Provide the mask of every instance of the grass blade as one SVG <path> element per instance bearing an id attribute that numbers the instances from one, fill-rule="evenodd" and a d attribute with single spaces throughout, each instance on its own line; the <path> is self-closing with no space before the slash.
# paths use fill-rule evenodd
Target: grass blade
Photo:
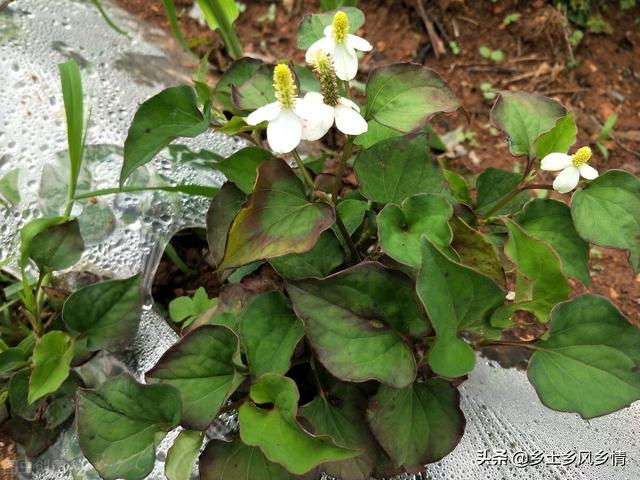
<path id="1" fill-rule="evenodd" d="M 185 39 L 179 26 L 178 20 L 176 12 L 175 4 L 173 0 L 162 0 L 167 14 L 172 32 L 178 42 L 184 51 L 191 52 L 191 51 Z"/>
<path id="2" fill-rule="evenodd" d="M 93 4 L 94 4 L 105 21 L 112 29 L 119 33 L 123 35 L 128 36 L 127 32 L 118 27 L 107 14 L 103 8 L 99 0 L 91 0 Z"/>

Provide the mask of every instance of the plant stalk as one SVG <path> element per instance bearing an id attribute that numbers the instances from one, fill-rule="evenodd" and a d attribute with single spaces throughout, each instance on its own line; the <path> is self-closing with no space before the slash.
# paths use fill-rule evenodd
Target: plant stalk
<path id="1" fill-rule="evenodd" d="M 291 152 L 301 173 L 305 181 L 313 193 L 317 190 L 315 183 L 311 177 L 302 160 L 298 152 L 295 149 Z"/>
<path id="2" fill-rule="evenodd" d="M 529 184 L 527 185 L 519 186 L 510 192 L 506 195 L 488 212 L 482 218 L 489 218 L 493 214 L 498 211 L 506 205 L 516 196 L 523 191 L 529 189 L 536 189 L 553 190 L 553 187 L 551 185 L 541 184 Z"/>
<path id="3" fill-rule="evenodd" d="M 351 153 L 354 137 L 347 135 L 347 139 L 340 162 L 338 168 L 332 191 L 332 202 L 336 203 L 341 189 L 343 184 L 342 182 L 342 178 L 347 161 Z"/>

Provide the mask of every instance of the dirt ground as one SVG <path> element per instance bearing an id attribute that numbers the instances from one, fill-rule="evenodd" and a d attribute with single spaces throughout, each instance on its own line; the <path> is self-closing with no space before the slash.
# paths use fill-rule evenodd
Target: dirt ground
<path id="1" fill-rule="evenodd" d="M 481 85 L 489 83 L 495 90 L 508 89 L 541 93 L 557 99 L 574 112 L 580 131 L 578 144 L 593 144 L 607 118 L 613 114 L 619 116 L 611 137 L 605 143 L 610 155 L 608 160 L 595 149 L 593 165 L 601 171 L 618 167 L 640 175 L 640 14 L 640 6 L 625 12 L 618 11 L 617 2 L 601 2 L 610 5 L 602 12 L 605 19 L 613 28 L 610 34 L 585 33 L 584 38 L 574 47 L 569 40 L 576 26 L 568 23 L 564 15 L 544 1 L 488 0 L 477 1 L 459 0 L 420 1 L 360 0 L 358 7 L 365 12 L 367 21 L 359 33 L 374 45 L 374 50 L 363 58 L 358 79 L 364 82 L 369 72 L 377 66 L 399 61 L 410 61 L 422 63 L 436 70 L 447 80 L 469 114 L 470 124 L 461 116 L 437 118 L 434 125 L 442 132 L 459 127 L 463 127 L 464 139 L 456 149 L 453 161 L 458 167 L 476 173 L 489 166 L 512 170 L 514 164 L 503 138 L 490 128 L 489 113 L 493 100 L 485 98 Z M 246 8 L 237 21 L 236 26 L 244 50 L 248 55 L 271 61 L 287 58 L 303 63 L 303 53 L 296 48 L 297 25 L 302 15 L 320 11 L 318 0 L 273 2 L 257 0 L 243 2 Z M 625 252 L 599 248 L 591 254 L 592 284 L 590 291 L 611 298 L 634 323 L 640 324 L 640 275 L 634 275 L 627 261 Z M 211 58 L 213 71 L 224 71 L 229 62 L 216 35 L 187 15 L 193 0 L 175 0 L 185 37 L 202 53 L 213 46 Z M 161 3 L 144 0 L 115 0 L 145 20 L 168 29 L 168 22 Z M 504 59 L 497 63 L 480 55 L 480 46 L 503 51 Z M 505 26 L 505 16 L 514 13 L 520 14 L 516 21 Z M 587 291 L 583 285 L 575 284 L 575 294 Z M 454 41 L 460 51 L 455 55 L 449 46 Z M 573 57 L 575 66 L 568 67 Z"/>

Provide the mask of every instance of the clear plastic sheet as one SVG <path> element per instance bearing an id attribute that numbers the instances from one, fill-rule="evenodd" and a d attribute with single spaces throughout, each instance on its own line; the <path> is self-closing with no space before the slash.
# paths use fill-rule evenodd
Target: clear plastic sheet
<path id="1" fill-rule="evenodd" d="M 188 82 L 190 74 L 184 57 L 163 33 L 140 24 L 127 14 L 107 3 L 107 11 L 129 34 L 128 38 L 109 28 L 91 3 L 66 0 L 19 0 L 0 15 L 0 175 L 19 167 L 21 203 L 17 208 L 0 207 L 0 260 L 14 257 L 17 252 L 17 232 L 22 225 L 39 213 L 53 214 L 62 206 L 66 181 L 66 137 L 64 112 L 56 64 L 73 57 L 81 66 L 87 103 L 92 109 L 86 164 L 80 180 L 80 192 L 117 186 L 123 141 L 138 104 L 167 86 Z M 405 479 L 490 480 L 514 479 L 637 480 L 640 476 L 638 433 L 640 429 L 640 405 L 636 405 L 606 417 L 585 421 L 576 415 L 553 412 L 541 404 L 522 371 L 504 368 L 479 356 L 478 365 L 461 387 L 462 407 L 468 420 L 465 436 L 454 452 L 442 461 L 428 467 L 426 473 Z M 181 228 L 203 225 L 207 202 L 177 194 L 155 192 L 102 197 L 95 203 L 87 202 L 76 207 L 88 248 L 77 270 L 103 275 L 127 276 L 142 271 L 148 288 L 166 242 Z M 97 384 L 104 380 L 106 373 L 127 370 L 140 379 L 176 337 L 153 307 L 149 296 L 138 336 L 129 351 L 119 358 L 101 355 L 87 365 L 85 374 Z M 72 429 L 65 431 L 56 444 L 38 459 L 21 459 L 19 478 L 56 479 L 98 479 L 94 470 L 82 456 Z M 179 151 L 166 152 L 135 174 L 134 182 L 219 184 L 222 178 L 209 170 L 181 161 Z M 222 135 L 208 134 L 187 143 L 193 149 L 206 148 L 222 155 L 230 154 L 242 145 Z M 166 450 L 178 431 L 173 431 L 162 443 L 151 479 L 162 479 Z M 236 426 L 233 416 L 224 416 L 209 431 L 210 438 L 221 438 Z M 600 467 L 571 461 L 570 452 L 601 462 L 605 452 L 607 459 Z"/>

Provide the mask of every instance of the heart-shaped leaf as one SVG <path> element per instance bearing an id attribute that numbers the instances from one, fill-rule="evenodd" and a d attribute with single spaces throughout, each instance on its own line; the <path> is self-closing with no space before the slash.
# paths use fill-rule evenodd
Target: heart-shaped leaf
<path id="1" fill-rule="evenodd" d="M 408 132 L 421 127 L 435 114 L 441 112 L 453 112 L 460 107 L 458 100 L 448 86 L 436 72 L 421 65 L 410 63 L 397 63 L 377 68 L 371 73 L 367 83 L 366 94 L 367 107 L 366 112 L 367 120 L 374 119 L 382 125 L 393 128 L 402 132 Z"/>
<path id="2" fill-rule="evenodd" d="M 269 461 L 258 447 L 252 447 L 243 443 L 238 437 L 231 442 L 212 440 L 208 445 L 200 457 L 199 464 L 200 480 L 294 480 L 294 476 L 290 474 L 280 465 Z"/>
<path id="3" fill-rule="evenodd" d="M 112 280 L 93 284 L 76 291 L 65 301 L 62 312 L 62 318 L 70 333 L 87 339 L 87 348 L 91 351 L 104 350 L 115 351 L 120 350 L 130 343 L 137 331 L 140 319 L 142 306 L 140 274 L 130 278 L 121 280 Z"/>
<path id="4" fill-rule="evenodd" d="M 562 271 L 559 257 L 547 244 L 530 235 L 514 222 L 510 220 L 505 220 L 509 235 L 505 251 L 517 267 L 515 303 L 499 308 L 492 317 L 491 322 L 494 326 L 504 326 L 508 324 L 510 316 L 515 312 L 520 310 L 531 312 L 541 322 L 547 322 L 552 308 L 558 303 L 567 299 L 570 292 L 570 287 Z"/>
<path id="5" fill-rule="evenodd" d="M 273 374 L 265 374 L 250 389 L 251 402 L 243 403 L 238 412 L 241 440 L 249 446 L 258 446 L 269 460 L 281 464 L 290 472 L 298 475 L 306 473 L 322 463 L 347 459 L 359 455 L 360 451 L 344 448 L 336 445 L 331 437 L 324 435 L 313 435 L 303 429 L 296 419 L 298 407 L 299 395 L 295 382 L 289 378 Z M 273 404 L 273 408 L 267 409 L 258 406 L 264 404 Z"/>
<path id="6" fill-rule="evenodd" d="M 401 207 L 391 204 L 384 207 L 378 216 L 378 228 L 379 240 L 383 251 L 397 261 L 417 269 L 421 262 L 421 238 L 424 234 L 428 239 L 440 248 L 447 249 L 452 238 L 452 233 L 448 222 L 453 213 L 453 209 L 446 199 L 439 196 L 427 194 L 411 196 L 403 202 Z"/>
<path id="7" fill-rule="evenodd" d="M 206 230 L 207 240 L 212 257 L 216 264 L 219 264 L 224 256 L 229 229 L 235 217 L 247 198 L 245 194 L 233 183 L 229 182 L 225 182 L 220 191 L 212 200 L 209 208 L 207 212 L 206 223 Z"/>
<path id="8" fill-rule="evenodd" d="M 458 255 L 462 264 L 468 266 L 489 277 L 498 285 L 502 288 L 506 288 L 505 271 L 504 273 L 497 248 L 480 232 L 472 228 L 459 218 L 454 216 L 450 222 L 453 233 L 453 237 L 451 246 Z"/>
<path id="9" fill-rule="evenodd" d="M 517 187 L 523 177 L 519 174 L 503 170 L 492 168 L 487 168 L 478 176 L 476 184 L 477 196 L 476 209 L 479 215 L 485 215 L 491 212 L 505 196 Z M 493 215 L 504 215 L 513 213 L 531 198 L 527 191 L 522 191 L 504 205 L 493 213 Z"/>
<path id="10" fill-rule="evenodd" d="M 585 187 L 577 191 L 572 198 L 571 212 L 576 229 L 580 236 L 590 242 L 607 247 L 625 249 L 629 251 L 629 260 L 635 274 L 640 270 L 640 180 L 630 173 L 618 170 L 611 170 L 591 182 Z"/>
<path id="11" fill-rule="evenodd" d="M 375 396 L 371 399 L 367 413 L 369 423 L 379 443 L 396 465 L 407 467 L 421 467 L 427 463 L 433 463 L 443 458 L 453 450 L 462 437 L 465 427 L 465 418 L 459 406 L 460 396 L 456 388 L 443 379 L 432 379 L 425 382 L 416 382 L 402 390 L 381 386 Z"/>
<path id="12" fill-rule="evenodd" d="M 273 258 L 293 253 L 303 253 L 311 249 L 316 243 L 321 233 L 332 225 L 335 219 L 335 213 L 330 205 L 320 202 L 310 202 L 306 200 L 303 185 L 285 161 L 276 158 L 265 161 L 260 165 L 255 187 L 248 202 L 243 206 L 232 222 L 227 239 L 224 257 L 217 269 L 222 270 L 247 264 L 257 260 Z"/>
<path id="13" fill-rule="evenodd" d="M 231 96 L 232 102 L 235 108 L 240 111 L 251 111 L 276 101 L 276 98 L 273 86 L 273 65 L 261 64 L 251 77 L 241 84 L 231 86 Z"/>
<path id="14" fill-rule="evenodd" d="M 335 376 L 346 381 L 361 382 L 373 379 L 392 386 L 404 387 L 414 381 L 416 373 L 416 366 L 412 351 L 405 342 L 402 335 L 424 335 L 429 329 L 428 322 L 419 310 L 409 279 L 400 273 L 386 270 L 379 263 L 365 262 L 321 280 L 309 280 L 287 284 L 286 288 L 298 316 L 303 320 L 307 336 L 323 365 Z M 395 286 L 390 291 L 389 285 Z"/>
<path id="15" fill-rule="evenodd" d="M 229 181 L 233 183 L 246 194 L 250 193 L 254 186 L 257 174 L 257 168 L 263 161 L 273 157 L 272 153 L 266 150 L 256 147 L 247 147 L 238 151 L 226 158 L 215 163 L 215 168 L 223 173 Z"/>
<path id="16" fill-rule="evenodd" d="M 436 339 L 428 354 L 429 367 L 437 374 L 452 378 L 465 375 L 475 367 L 475 352 L 464 340 L 458 338 L 458 331 L 468 329 L 481 329 L 493 310 L 504 301 L 505 294 L 491 279 L 468 267 L 451 260 L 427 239 L 422 237 L 422 263 L 416 286 L 418 295 L 424 306 L 436 332 Z"/>
<path id="17" fill-rule="evenodd" d="M 570 147 L 575 143 L 577 134 L 577 127 L 574 120 L 572 111 L 565 116 L 558 119 L 554 127 L 547 132 L 539 136 L 535 142 L 536 158 L 541 159 L 550 153 L 556 152 L 563 153 L 567 153 Z"/>
<path id="18" fill-rule="evenodd" d="M 136 383 L 132 377 L 123 374 L 109 379 L 95 390 L 79 390 L 76 418 L 79 444 L 83 454 L 105 480 L 114 480 L 122 478 L 126 480 L 143 480 L 153 469 L 156 458 L 156 448 L 167 432 L 179 425 L 181 405 L 179 391 L 168 385 L 144 385 Z"/>
<path id="19" fill-rule="evenodd" d="M 323 278 L 329 275 L 339 266 L 344 262 L 344 252 L 340 242 L 330 230 L 322 233 L 317 243 L 312 249 L 305 253 L 288 255 L 270 260 L 269 262 L 282 277 L 291 280 L 300 280 L 308 278 Z"/>
<path id="20" fill-rule="evenodd" d="M 526 156 L 531 157 L 535 156 L 535 143 L 540 135 L 551 130 L 559 119 L 566 116 L 567 111 L 559 102 L 540 95 L 522 92 L 501 91 L 499 96 L 491 111 L 491 122 L 503 131 L 509 136 L 510 149 L 512 156 Z"/>
<path id="21" fill-rule="evenodd" d="M 239 353 L 239 339 L 229 328 L 216 325 L 205 325 L 192 331 L 169 349 L 146 375 L 148 383 L 163 383 L 177 388 L 180 393 L 183 407 L 181 425 L 196 430 L 205 430 L 215 418 L 222 405 L 239 385 L 243 379 L 242 375 L 237 371 L 234 359 Z"/>
<path id="22" fill-rule="evenodd" d="M 524 209 L 516 218 L 517 222 L 532 236 L 549 244 L 560 257 L 565 274 L 581 281 L 586 285 L 590 285 L 589 260 L 589 245 L 577 234 L 572 221 L 570 208 L 564 203 L 550 199 L 535 199 L 525 205 Z"/>
<path id="23" fill-rule="evenodd" d="M 78 220 L 74 219 L 66 222 L 50 226 L 35 236 L 30 244 L 29 254 L 41 270 L 48 271 L 63 270 L 72 266 L 78 262 L 84 250 L 84 244 L 81 233 Z"/>
<path id="24" fill-rule="evenodd" d="M 70 372 L 70 366 L 74 353 L 74 341 L 67 333 L 53 330 L 47 333 L 37 341 L 33 354 L 33 368 L 29 382 L 28 402 L 32 403 L 46 395 L 56 391 L 67 378 Z"/>
<path id="25" fill-rule="evenodd" d="M 247 81 L 264 65 L 262 61 L 255 59 L 246 57 L 235 61 L 231 65 L 219 80 L 215 88 L 214 93 L 216 100 L 221 103 L 224 109 L 233 113 L 238 114 L 242 113 L 235 108 L 232 102 L 232 86 L 237 86 Z"/>
<path id="26" fill-rule="evenodd" d="M 124 160 L 120 176 L 121 187 L 134 170 L 150 161 L 165 147 L 178 137 L 194 137 L 202 133 L 210 126 L 210 109 L 206 108 L 203 114 L 198 108 L 197 97 L 192 87 L 186 86 L 169 87 L 147 100 L 141 105 L 135 115 L 125 141 L 124 148 Z"/>
<path id="27" fill-rule="evenodd" d="M 379 142 L 369 149 L 361 152 L 356 158 L 354 166 L 361 188 L 362 194 L 372 201 L 386 204 L 391 203 L 399 204 L 408 197 L 422 193 L 441 193 L 446 187 L 446 183 L 443 173 L 437 160 L 433 158 L 425 135 L 411 134 L 406 136 L 392 138 Z"/>
<path id="28" fill-rule="evenodd" d="M 284 374 L 290 369 L 290 360 L 297 344 L 304 335 L 304 331 L 302 323 L 295 315 L 283 294 L 279 291 L 262 294 L 255 299 L 245 308 L 240 321 L 240 334 L 246 353 L 250 371 L 253 377 L 257 378 L 268 372 L 280 374 Z"/>
<path id="29" fill-rule="evenodd" d="M 198 456 L 205 436 L 204 432 L 186 430 L 182 430 L 167 453 L 165 468 L 165 473 L 168 480 L 186 480 L 190 479 L 194 464 Z"/>
<path id="30" fill-rule="evenodd" d="M 578 413 L 585 418 L 592 418 L 618 410 L 640 399 L 640 329 L 630 324 L 607 298 L 591 295 L 582 295 L 559 305 L 552 312 L 549 338 L 535 342 L 536 350 L 530 360 L 528 375 L 543 403 L 554 410 Z"/>
<path id="31" fill-rule="evenodd" d="M 379 454 L 379 449 L 366 422 L 364 407 L 366 400 L 355 386 L 344 384 L 338 384 L 331 392 L 328 399 L 318 396 L 311 402 L 300 409 L 300 415 L 308 419 L 312 424 L 316 434 L 325 434 L 331 436 L 337 444 L 345 447 L 363 451 L 361 455 L 350 459 L 324 464 L 319 468 L 326 474 L 333 477 L 354 480 L 369 480 Z"/>

